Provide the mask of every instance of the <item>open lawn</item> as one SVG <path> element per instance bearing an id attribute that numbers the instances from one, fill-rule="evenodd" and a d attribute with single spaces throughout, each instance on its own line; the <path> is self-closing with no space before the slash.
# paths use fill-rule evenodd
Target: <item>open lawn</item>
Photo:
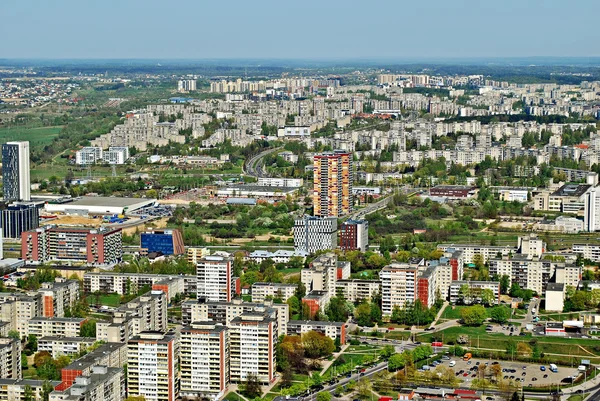
<path id="1" fill-rule="evenodd" d="M 51 127 L 39 127 L 35 128 L 15 127 L 10 127 L 0 128 L 0 142 L 15 141 L 29 141 L 31 146 L 44 146 L 48 144 L 59 134 L 63 127 L 61 126 L 55 126 Z"/>
<path id="2" fill-rule="evenodd" d="M 105 295 L 101 295 L 98 297 L 98 301 L 100 305 L 103 305 L 111 307 L 116 307 L 120 306 L 120 298 L 121 298 L 119 294 L 109 294 Z M 96 296 L 92 295 L 87 296 L 88 304 L 93 305 L 97 304 L 96 303 Z"/>

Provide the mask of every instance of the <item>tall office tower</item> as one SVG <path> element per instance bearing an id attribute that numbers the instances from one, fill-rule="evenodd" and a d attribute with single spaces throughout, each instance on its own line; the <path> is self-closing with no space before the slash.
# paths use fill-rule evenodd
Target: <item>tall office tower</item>
<path id="1" fill-rule="evenodd" d="M 4 201 L 30 201 L 30 170 L 29 147 L 29 142 L 24 141 L 22 142 L 9 142 L 2 145 L 2 163 L 3 179 Z"/>
<path id="2" fill-rule="evenodd" d="M 178 342 L 175 336 L 153 331 L 145 331 L 127 341 L 128 352 L 128 395 L 133 396 L 142 396 L 148 401 L 175 401 L 179 395 L 179 375 L 178 371 L 179 349 Z"/>
<path id="3" fill-rule="evenodd" d="M 339 217 L 352 211 L 353 205 L 352 187 L 353 177 L 352 154 L 341 151 L 336 151 L 314 155 L 314 184 L 313 195 L 314 215 L 324 217 Z"/>
<path id="4" fill-rule="evenodd" d="M 584 230 L 588 232 L 592 232 L 600 230 L 600 191 L 595 188 L 589 192 L 585 194 L 584 203 Z"/>
<path id="5" fill-rule="evenodd" d="M 189 327 L 184 327 L 181 331 L 181 355 L 180 359 L 181 365 L 181 395 L 193 397 L 199 396 L 211 399 L 220 399 L 226 391 L 229 383 L 229 342 L 229 332 L 226 326 L 209 322 L 195 322 Z"/>
<path id="6" fill-rule="evenodd" d="M 232 279 L 233 269 L 233 259 L 219 256 L 206 256 L 197 262 L 197 300 L 203 299 L 212 302 L 227 302 L 231 301 L 234 292 L 233 288 L 234 284 Z"/>

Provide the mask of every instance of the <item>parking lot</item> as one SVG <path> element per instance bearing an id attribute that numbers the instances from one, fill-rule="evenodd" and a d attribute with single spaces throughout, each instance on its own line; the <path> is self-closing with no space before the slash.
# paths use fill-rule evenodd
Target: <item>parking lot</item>
<path id="1" fill-rule="evenodd" d="M 488 367 L 494 364 L 500 365 L 501 373 L 501 377 L 505 380 L 517 382 L 521 383 L 524 387 L 547 386 L 567 383 L 561 381 L 567 377 L 571 376 L 576 378 L 580 373 L 575 366 L 574 368 L 558 366 L 558 373 L 551 372 L 548 365 L 544 365 L 545 371 L 541 371 L 540 364 L 532 364 L 497 360 L 499 361 L 478 359 L 472 359 L 468 362 L 459 357 L 450 356 L 449 360 L 442 360 L 442 366 L 448 367 L 451 361 L 457 362 L 453 368 L 458 377 L 468 383 L 477 377 L 478 366 L 487 364 Z"/>

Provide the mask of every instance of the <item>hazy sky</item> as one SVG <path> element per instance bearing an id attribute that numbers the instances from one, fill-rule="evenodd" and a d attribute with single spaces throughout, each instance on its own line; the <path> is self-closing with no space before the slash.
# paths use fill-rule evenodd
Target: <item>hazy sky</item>
<path id="1" fill-rule="evenodd" d="M 490 57 L 559 56 L 600 56 L 600 31 L 597 20 L 600 9 L 600 0 L 420 0 L 361 1 L 351 0 L 229 0 L 0 0 L 0 58 L 305 58 L 328 59 Z"/>

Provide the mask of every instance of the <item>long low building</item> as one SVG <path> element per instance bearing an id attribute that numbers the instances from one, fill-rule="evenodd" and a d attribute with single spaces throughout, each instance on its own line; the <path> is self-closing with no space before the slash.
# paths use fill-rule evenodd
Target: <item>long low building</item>
<path id="1" fill-rule="evenodd" d="M 256 282 L 251 287 L 252 302 L 263 303 L 268 297 L 272 299 L 278 298 L 285 302 L 291 297 L 293 297 L 298 286 L 295 284 L 273 283 L 265 282 Z"/>
<path id="2" fill-rule="evenodd" d="M 346 328 L 345 323 L 341 322 L 313 321 L 289 320 L 287 327 L 287 335 L 301 335 L 310 331 L 315 331 L 325 335 L 333 340 L 339 339 L 341 344 L 345 344 L 346 340 Z"/>
<path id="3" fill-rule="evenodd" d="M 72 199 L 69 198 L 61 201 L 48 202 L 45 206 L 46 211 L 50 213 L 61 213 L 68 214 L 91 215 L 124 214 L 128 212 L 136 211 L 145 208 L 154 206 L 156 203 L 156 199 L 131 198 L 115 197 L 103 197 L 86 196 Z"/>
<path id="4" fill-rule="evenodd" d="M 257 186 L 259 185 L 233 185 L 220 188 L 217 192 L 217 196 L 222 197 L 251 197 L 274 198 L 284 198 L 292 194 L 299 189 L 295 187 Z"/>
<path id="5" fill-rule="evenodd" d="M 163 290 L 167 295 L 169 299 L 180 293 L 191 294 L 196 294 L 196 289 L 197 277 L 194 275 L 171 275 L 149 274 L 127 273 L 101 272 L 98 273 L 90 272 L 84 274 L 84 291 L 87 293 L 93 293 L 98 291 L 102 293 L 115 293 L 121 295 L 132 294 L 137 292 L 141 288 L 145 286 L 149 286 L 153 289 L 158 290 Z"/>
<path id="6" fill-rule="evenodd" d="M 492 291 L 494 298 L 494 303 L 498 304 L 500 300 L 500 283 L 493 281 L 451 281 L 450 290 L 449 301 L 454 304 L 458 302 L 462 296 L 461 291 L 461 287 L 466 286 L 468 287 L 469 291 L 465 296 L 467 298 L 464 303 L 477 303 L 481 302 L 481 295 L 484 290 L 488 289 Z"/>
<path id="7" fill-rule="evenodd" d="M 80 337 L 47 336 L 38 339 L 38 351 L 48 351 L 54 359 L 62 355 L 72 355 L 77 354 L 91 346 L 96 342 L 96 338 Z"/>
<path id="8" fill-rule="evenodd" d="M 45 317 L 36 317 L 29 320 L 27 328 L 27 335 L 34 335 L 39 338 L 46 336 L 54 336 L 77 337 L 80 335 L 81 326 L 86 322 L 86 318 L 67 318 Z"/>

